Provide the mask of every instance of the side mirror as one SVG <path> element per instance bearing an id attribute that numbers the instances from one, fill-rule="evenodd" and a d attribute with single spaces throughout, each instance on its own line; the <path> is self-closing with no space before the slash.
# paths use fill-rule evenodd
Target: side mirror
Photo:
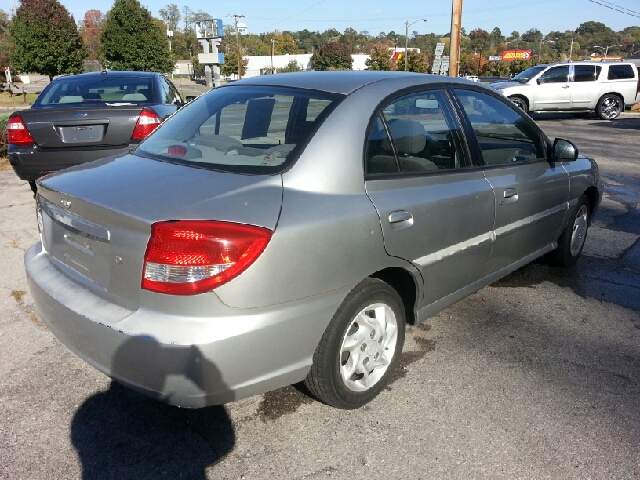
<path id="1" fill-rule="evenodd" d="M 553 144 L 553 160 L 560 161 L 575 161 L 579 155 L 578 149 L 575 144 L 570 141 L 564 139 L 556 138 Z"/>
<path id="2" fill-rule="evenodd" d="M 186 103 L 189 103 L 197 98 L 195 95 L 188 95 L 184 98 L 186 99 Z"/>
<path id="3" fill-rule="evenodd" d="M 536 81 L 538 85 L 546 83 L 546 77 L 542 76 L 536 80 Z"/>

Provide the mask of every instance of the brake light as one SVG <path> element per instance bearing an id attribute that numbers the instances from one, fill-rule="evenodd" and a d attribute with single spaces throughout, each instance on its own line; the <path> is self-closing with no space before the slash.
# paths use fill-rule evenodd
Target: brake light
<path id="1" fill-rule="evenodd" d="M 26 126 L 20 116 L 16 115 L 8 119 L 7 125 L 8 137 L 8 143 L 14 145 L 27 146 L 34 145 L 35 143 Z"/>
<path id="2" fill-rule="evenodd" d="M 180 295 L 192 295 L 209 291 L 233 279 L 245 270 L 261 255 L 271 238 L 272 231 L 261 227 L 220 221 L 203 221 L 189 220 L 185 221 L 159 222 L 152 225 L 150 238 L 145 255 L 142 283 L 143 289 L 162 293 Z"/>
<path id="3" fill-rule="evenodd" d="M 133 132 L 131 139 L 134 140 L 141 140 L 145 138 L 157 128 L 162 122 L 159 116 L 152 110 L 144 108 L 141 112 Z"/>

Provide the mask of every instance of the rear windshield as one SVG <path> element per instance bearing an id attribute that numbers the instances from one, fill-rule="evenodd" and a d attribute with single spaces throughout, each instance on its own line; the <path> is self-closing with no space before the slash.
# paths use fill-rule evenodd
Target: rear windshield
<path id="1" fill-rule="evenodd" d="M 213 90 L 179 111 L 138 147 L 137 154 L 166 161 L 231 172 L 254 174 L 269 174 L 282 172 L 294 160 L 322 121 L 344 96 L 307 90 L 277 87 L 231 86 Z"/>
<path id="2" fill-rule="evenodd" d="M 50 84 L 37 99 L 34 106 L 42 106 L 78 104 L 85 106 L 93 103 L 102 104 L 106 103 L 127 104 L 151 103 L 153 98 L 152 92 L 153 84 L 152 77 L 121 77 L 109 75 L 102 76 L 76 77 L 71 76 L 58 79 Z"/>

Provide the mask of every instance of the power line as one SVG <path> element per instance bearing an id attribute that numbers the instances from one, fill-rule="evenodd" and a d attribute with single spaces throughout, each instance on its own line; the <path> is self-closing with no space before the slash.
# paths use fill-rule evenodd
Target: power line
<path id="1" fill-rule="evenodd" d="M 587 0 L 593 3 L 597 4 L 615 11 L 635 17 L 640 18 L 640 13 L 633 11 L 612 3 L 602 0 L 602 3 L 598 1 L 594 0 Z"/>

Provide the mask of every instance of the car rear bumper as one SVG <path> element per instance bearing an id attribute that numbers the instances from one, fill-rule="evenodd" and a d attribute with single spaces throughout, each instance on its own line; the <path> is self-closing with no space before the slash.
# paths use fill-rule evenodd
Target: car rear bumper
<path id="1" fill-rule="evenodd" d="M 58 340 L 86 361 L 115 380 L 141 393 L 174 405 L 195 408 L 232 401 L 301 381 L 308 373 L 315 349 L 332 316 L 351 288 L 347 287 L 303 300 L 261 309 L 239 310 L 220 305 L 212 305 L 212 310 L 226 313 L 217 317 L 194 318 L 144 309 L 129 310 L 109 302 L 83 288 L 51 265 L 39 242 L 25 253 L 25 264 L 30 290 L 34 298 L 37 313 Z"/>
<path id="2" fill-rule="evenodd" d="M 132 147 L 129 145 L 110 147 L 70 148 L 56 148 L 44 149 L 37 147 L 19 147 L 9 144 L 8 151 L 8 159 L 14 170 L 21 180 L 34 181 L 44 175 L 66 168 L 91 161 L 128 152 Z"/>

